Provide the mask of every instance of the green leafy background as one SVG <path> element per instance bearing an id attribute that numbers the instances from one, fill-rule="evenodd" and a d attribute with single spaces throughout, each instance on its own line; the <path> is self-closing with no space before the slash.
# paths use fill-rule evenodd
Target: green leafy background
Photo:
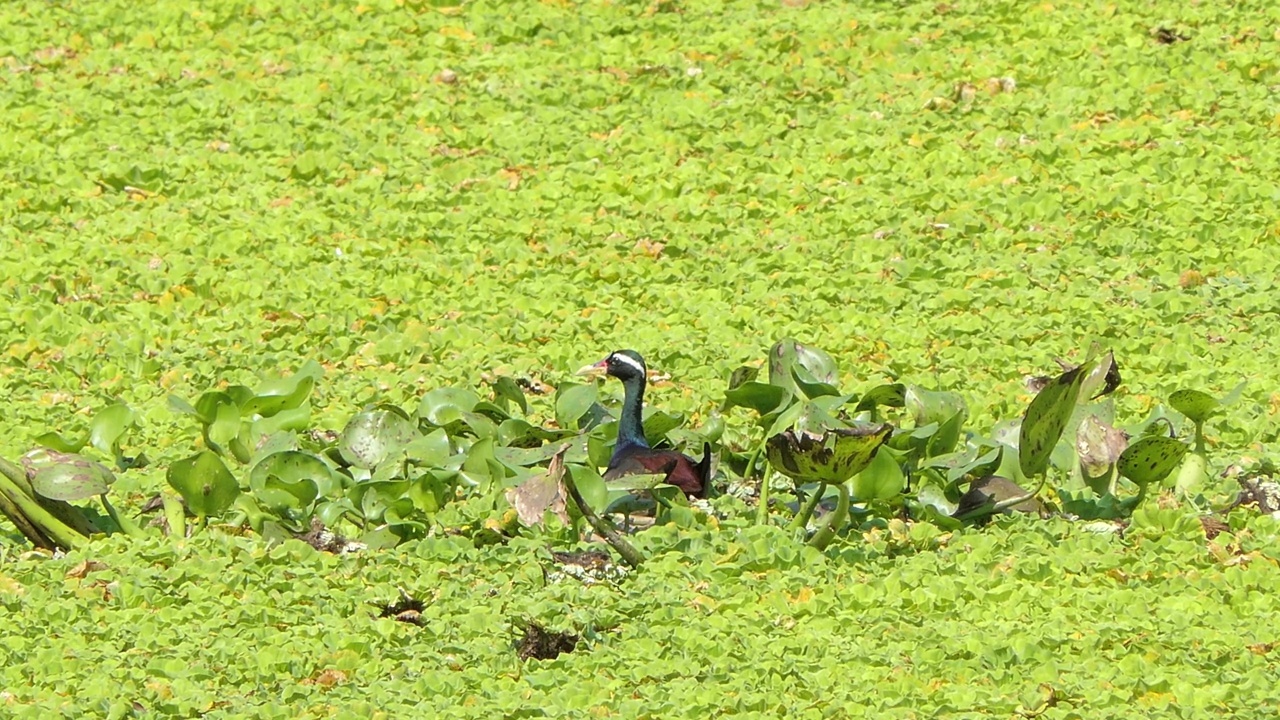
<path id="1" fill-rule="evenodd" d="M 116 487 L 136 495 L 162 487 L 164 466 L 193 452 L 189 423 L 164 402 L 318 360 L 328 371 L 312 400 L 333 429 L 367 402 L 413 406 L 425 391 L 499 373 L 559 384 L 574 367 L 630 346 L 673 381 L 652 386 L 652 403 L 703 418 L 718 403 L 728 372 L 788 335 L 829 351 L 858 387 L 899 377 L 961 393 L 982 425 L 1026 405 L 1024 377 L 1098 338 L 1117 354 L 1126 378 L 1117 402 L 1137 414 L 1182 386 L 1222 393 L 1248 379 L 1244 399 L 1215 421 L 1212 440 L 1238 448 L 1275 441 L 1280 177 L 1280 8 L 1264 6 L 1057 3 L 611 2 L 468 3 L 110 2 L 9 2 L 0 7 L 0 304 L 0 396 L 7 401 L 0 456 L 17 457 L 39 435 L 120 400 L 135 408 L 150 467 L 124 475 Z M 887 717 L 930 716 L 934 709 L 1006 716 L 1044 680 L 1091 698 L 1083 713 L 1201 717 L 1248 696 L 1250 709 L 1276 706 L 1273 659 L 1242 649 L 1274 624 L 1275 558 L 1223 568 L 1172 538 L 1116 550 L 1115 541 L 1026 528 L 1016 536 L 965 534 L 968 552 L 780 561 L 771 542 L 750 574 L 706 548 L 687 562 L 651 562 L 626 593 L 561 585 L 532 592 L 531 550 L 443 550 L 426 542 L 395 557 L 351 560 L 227 539 L 183 545 L 98 545 L 113 591 L 61 578 L 71 561 L 19 563 L 0 572 L 0 597 L 20 630 L 4 635 L 5 704 L 120 717 L 132 700 L 181 715 L 246 706 L 263 715 L 330 717 L 353 702 L 463 704 L 480 717 L 528 712 L 531 692 L 574 714 L 605 702 L 625 716 L 699 716 L 727 701 L 744 711 L 820 717 L 825 702 L 880 703 Z M 599 650 L 522 670 L 492 628 L 516 611 L 563 624 L 612 626 Z M 366 618 L 366 587 L 388 597 L 406 576 L 435 596 L 425 630 Z M 349 675 L 327 693 L 301 681 L 330 666 Z M 26 628 L 66 627 L 59 642 L 33 645 Z M 823 614 L 785 600 L 810 584 Z M 1165 45 L 1152 31 L 1164 27 L 1189 39 Z M 709 581 L 706 607 L 691 587 Z"/>

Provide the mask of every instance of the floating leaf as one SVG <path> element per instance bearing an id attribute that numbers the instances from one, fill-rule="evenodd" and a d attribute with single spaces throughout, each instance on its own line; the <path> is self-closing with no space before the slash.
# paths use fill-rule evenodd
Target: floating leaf
<path id="1" fill-rule="evenodd" d="M 1046 469 L 1055 446 L 1062 435 L 1075 409 L 1080 393 L 1081 384 L 1094 367 L 1094 363 L 1089 362 L 1066 372 L 1049 382 L 1035 397 L 1024 414 L 1019 433 L 1019 464 L 1024 476 L 1031 477 L 1039 474 Z"/>
<path id="2" fill-rule="evenodd" d="M 1184 415 L 1197 425 L 1202 424 L 1219 410 L 1220 405 L 1217 399 L 1201 391 L 1192 389 L 1183 389 L 1172 393 L 1169 397 L 1169 404 L 1176 410 Z"/>
<path id="3" fill-rule="evenodd" d="M 401 413 L 393 409 L 383 408 L 359 413 L 350 419 L 340 435 L 337 446 L 344 459 L 355 467 L 373 470 L 420 436 L 414 424 Z"/>
<path id="4" fill-rule="evenodd" d="M 769 438 L 766 444 L 766 455 L 774 469 L 798 482 L 842 483 L 863 470 L 871 461 L 879 447 L 891 434 L 892 426 L 885 424 L 859 427 L 830 429 L 820 434 L 789 430 Z"/>
<path id="5" fill-rule="evenodd" d="M 1188 449 L 1186 444 L 1176 439 L 1158 435 L 1149 435 L 1136 440 L 1122 453 L 1117 463 L 1118 472 L 1139 486 L 1143 486 L 1164 480 L 1181 462 Z"/>
<path id="6" fill-rule="evenodd" d="M 240 492 L 238 484 L 219 456 L 209 451 L 202 451 L 196 455 L 171 464 L 167 473 L 167 480 L 170 486 L 182 496 L 188 508 L 198 516 L 207 517 L 220 515 L 232 506 Z"/>

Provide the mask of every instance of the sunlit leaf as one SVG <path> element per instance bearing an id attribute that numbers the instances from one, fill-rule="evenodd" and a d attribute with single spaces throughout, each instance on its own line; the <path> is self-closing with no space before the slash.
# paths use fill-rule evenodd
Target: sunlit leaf
<path id="1" fill-rule="evenodd" d="M 199 516 L 212 517 L 221 515 L 234 503 L 240 490 L 235 478 L 216 454 L 209 451 L 203 451 L 194 456 L 172 463 L 167 472 L 167 483 L 182 496 L 188 508 Z"/>

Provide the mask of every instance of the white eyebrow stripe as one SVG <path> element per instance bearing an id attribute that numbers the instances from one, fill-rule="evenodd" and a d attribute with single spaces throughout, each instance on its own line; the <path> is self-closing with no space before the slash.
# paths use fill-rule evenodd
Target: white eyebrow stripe
<path id="1" fill-rule="evenodd" d="M 612 356 L 616 360 L 630 366 L 638 372 L 644 372 L 644 368 L 639 362 L 628 356 L 616 353 Z"/>

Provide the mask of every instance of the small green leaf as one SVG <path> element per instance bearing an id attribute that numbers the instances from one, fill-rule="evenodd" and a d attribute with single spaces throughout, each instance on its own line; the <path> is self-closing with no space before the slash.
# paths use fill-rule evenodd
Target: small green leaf
<path id="1" fill-rule="evenodd" d="M 1192 389 L 1181 389 L 1169 395 L 1169 405 L 1197 424 L 1202 424 L 1219 410 L 1220 405 L 1218 400 L 1204 392 Z"/>
<path id="2" fill-rule="evenodd" d="M 78 453 L 88 442 L 88 436 L 77 440 L 68 440 L 56 433 L 50 432 L 39 436 L 34 440 L 37 444 L 49 449 L 64 453 Z"/>
<path id="3" fill-rule="evenodd" d="M 1186 444 L 1176 439 L 1157 435 L 1142 437 L 1131 444 L 1121 455 L 1117 463 L 1117 467 L 1120 474 L 1140 486 L 1164 480 L 1181 462 L 1188 449 Z"/>
<path id="4" fill-rule="evenodd" d="M 218 516 L 230 508 L 240 493 L 240 489 L 234 477 L 217 454 L 206 450 L 186 459 L 171 464 L 167 472 L 167 480 L 170 486 L 182 496 L 188 508 L 197 515 L 204 517 Z"/>

